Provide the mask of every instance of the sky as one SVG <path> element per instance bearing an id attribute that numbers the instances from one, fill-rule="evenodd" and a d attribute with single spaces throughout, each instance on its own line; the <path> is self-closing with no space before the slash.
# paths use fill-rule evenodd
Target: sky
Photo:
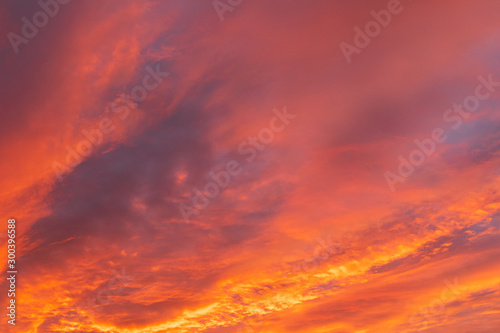
<path id="1" fill-rule="evenodd" d="M 500 30 L 498 1 L 356 0 L 166 0 L 41 0 L 5 0 L 0 3 L 0 97 L 1 266 L 1 332 L 154 333 L 204 332 L 324 333 L 496 332 L 500 331 Z M 16 219 L 16 325 L 8 324 L 8 227 L 7 220 Z"/>

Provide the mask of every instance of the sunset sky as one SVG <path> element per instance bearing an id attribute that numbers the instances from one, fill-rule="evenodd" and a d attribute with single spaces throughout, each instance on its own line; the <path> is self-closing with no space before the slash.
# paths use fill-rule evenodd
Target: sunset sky
<path id="1" fill-rule="evenodd" d="M 1 217 L 0 246 L 2 268 L 0 332 L 60 333 L 227 333 L 379 333 L 479 333 L 500 332 L 500 2 L 496 0 L 471 1 L 459 0 L 85 0 L 3 0 L 0 4 L 1 119 L 0 124 Z M 7 219 L 16 218 L 17 304 L 16 326 L 7 323 Z"/>

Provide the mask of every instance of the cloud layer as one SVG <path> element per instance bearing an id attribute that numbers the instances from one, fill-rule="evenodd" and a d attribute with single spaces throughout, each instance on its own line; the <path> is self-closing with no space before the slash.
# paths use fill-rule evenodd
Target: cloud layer
<path id="1" fill-rule="evenodd" d="M 2 179 L 1 205 L 5 220 L 13 215 L 18 221 L 18 321 L 15 328 L 1 325 L 13 332 L 209 332 L 421 332 L 494 332 L 500 328 L 499 229 L 500 205 L 499 130 L 499 3 L 400 1 L 404 9 L 347 64 L 339 44 L 356 42 L 356 26 L 363 30 L 377 12 L 388 8 L 388 1 L 244 1 L 223 12 L 223 22 L 211 1 L 69 1 L 16 52 L 6 36 L 0 45 L 2 101 L 0 147 Z M 0 5 L 1 33 L 23 35 L 23 16 L 31 20 L 41 6 L 35 2 L 8 0 Z M 439 127 L 447 137 L 413 166 L 412 154 Z M 482 76 L 493 82 L 480 91 L 490 93 L 472 112 L 454 107 L 475 93 Z M 226 173 L 232 160 L 241 170 L 222 186 L 212 176 Z M 141 88 L 155 81 L 152 69 L 167 74 L 141 99 Z M 211 183 L 219 188 L 212 198 L 194 200 Z M 180 206 L 194 209 L 187 222 Z M 400 178 L 389 186 L 386 171 Z M 1 293 L 0 300 L 6 305 L 8 295 Z M 295 115 L 285 120 L 276 113 Z"/>

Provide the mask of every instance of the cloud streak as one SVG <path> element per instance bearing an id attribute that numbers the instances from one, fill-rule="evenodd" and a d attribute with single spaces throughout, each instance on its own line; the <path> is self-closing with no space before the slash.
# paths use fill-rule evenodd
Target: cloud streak
<path id="1" fill-rule="evenodd" d="M 224 2 L 235 10 L 224 12 L 222 22 L 211 1 L 112 1 L 68 2 L 17 54 L 7 37 L 0 44 L 2 101 L 0 151 L 2 212 L 18 221 L 18 316 L 15 329 L 5 326 L 5 332 L 206 332 L 419 332 L 493 332 L 500 326 L 498 256 L 500 200 L 498 92 L 484 84 L 480 94 L 491 93 L 473 112 L 447 110 L 477 92 L 478 76 L 494 82 L 498 76 L 498 3 L 492 0 L 477 4 L 464 1 L 414 2 L 392 20 L 348 65 L 339 44 L 353 39 L 353 27 L 373 19 L 372 11 L 387 7 L 387 2 L 278 1 Z M 443 112 L 463 118 L 459 130 L 446 132 L 446 137 L 393 193 L 383 174 L 397 167 L 398 156 L 406 156 L 437 127 L 443 125 Z M 2 35 L 22 29 L 22 16 L 31 17 L 39 8 L 39 4 L 6 0 L 0 7 Z M 216 184 L 219 192 L 206 203 L 195 202 L 196 190 L 209 192 Z M 168 75 L 151 90 L 153 72 L 156 68 Z M 79 153 L 79 162 L 68 166 L 66 146 Z M 66 166 L 63 177 L 53 169 L 54 160 Z M 0 238 L 0 245 L 6 250 L 6 238 Z M 8 296 L 0 294 L 2 305 Z"/>

